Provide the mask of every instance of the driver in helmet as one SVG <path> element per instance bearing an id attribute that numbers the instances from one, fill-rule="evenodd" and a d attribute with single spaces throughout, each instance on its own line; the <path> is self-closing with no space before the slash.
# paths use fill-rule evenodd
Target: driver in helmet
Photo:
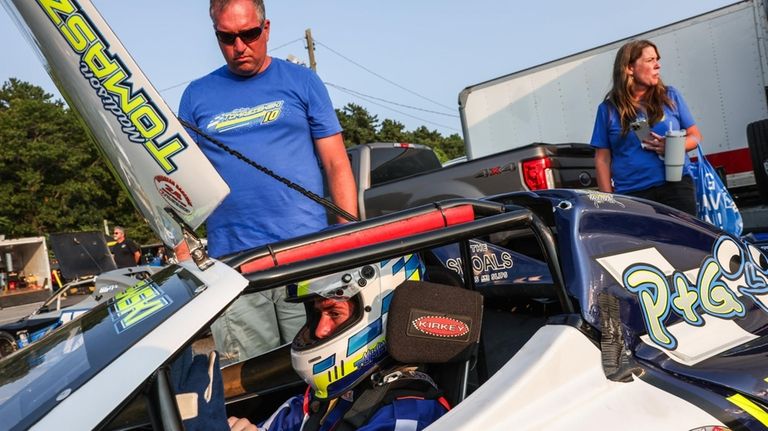
<path id="1" fill-rule="evenodd" d="M 307 322 L 297 334 L 291 346 L 292 364 L 295 370 L 309 385 L 305 393 L 288 399 L 273 415 L 257 427 L 245 418 L 229 417 L 231 430 L 267 430 L 271 431 L 302 430 L 343 430 L 360 429 L 395 430 L 407 424 L 408 430 L 419 430 L 425 428 L 448 411 L 449 407 L 433 380 L 416 366 L 395 363 L 387 354 L 386 339 L 386 321 L 390 298 L 396 286 L 407 280 L 419 280 L 424 268 L 417 256 L 411 255 L 288 286 L 287 300 L 304 303 L 307 310 Z"/>

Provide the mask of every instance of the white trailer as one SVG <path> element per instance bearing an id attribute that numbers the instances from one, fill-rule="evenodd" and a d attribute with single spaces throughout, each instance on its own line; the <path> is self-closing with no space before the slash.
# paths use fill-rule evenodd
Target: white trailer
<path id="1" fill-rule="evenodd" d="M 768 87 L 768 63 L 766 59 L 766 19 L 765 0 L 747 0 L 669 25 L 540 65 L 467 87 L 458 96 L 467 156 L 471 159 L 536 142 L 559 143 L 589 142 L 598 104 L 603 100 L 611 85 L 611 69 L 616 52 L 621 45 L 632 39 L 648 39 L 656 43 L 661 53 L 662 75 L 665 82 L 681 90 L 703 134 L 702 148 L 712 164 L 725 170 L 730 188 L 742 188 L 756 185 L 746 130 L 749 123 L 768 118 L 766 91 Z"/>
<path id="2" fill-rule="evenodd" d="M 6 293 L 14 291 L 22 279 L 25 287 L 24 292 L 30 292 L 42 289 L 49 293 L 52 288 L 52 283 L 50 279 L 51 273 L 45 237 L 34 237 L 11 239 L 7 239 L 3 237 L 0 241 L 0 279 L 0 291 Z"/>

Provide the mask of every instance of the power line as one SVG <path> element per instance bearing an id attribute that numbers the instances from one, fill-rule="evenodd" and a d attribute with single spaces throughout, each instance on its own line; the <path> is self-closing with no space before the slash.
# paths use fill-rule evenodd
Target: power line
<path id="1" fill-rule="evenodd" d="M 277 47 L 268 49 L 271 52 L 276 51 L 289 45 L 299 41 L 303 41 L 304 39 L 305 38 L 301 37 L 288 42 L 283 44 Z"/>
<path id="2" fill-rule="evenodd" d="M 347 92 L 346 90 L 336 86 L 332 86 L 340 91 L 345 92 L 353 96 L 357 97 L 366 101 L 370 103 L 398 113 L 405 116 L 427 123 L 448 129 L 456 132 L 460 132 L 456 128 L 424 119 L 395 109 L 384 105 L 372 100 L 367 97 L 357 94 L 351 92 Z"/>
<path id="3" fill-rule="evenodd" d="M 185 82 L 178 83 L 166 88 L 158 90 L 158 92 L 162 93 L 179 87 L 188 84 L 192 81 L 190 80 L 183 81 Z M 270 48 L 268 51 L 273 52 L 285 47 L 296 42 L 304 40 L 302 38 L 298 38 L 291 41 L 285 43 L 274 48 Z"/>
<path id="4" fill-rule="evenodd" d="M 329 47 L 316 39 L 315 38 L 314 42 L 324 47 L 332 52 L 364 70 L 393 85 L 416 96 L 435 104 L 442 107 L 450 110 L 455 108 L 444 105 L 427 97 L 417 93 L 394 82 L 373 71 L 338 52 Z"/>
<path id="5" fill-rule="evenodd" d="M 434 114 L 457 118 L 457 115 L 445 113 L 407 105 L 375 97 L 331 83 L 325 81 L 325 84 L 346 93 L 376 105 L 416 120 L 441 127 L 458 132 L 456 128 L 424 119 L 395 109 L 376 102 L 376 100 L 398 106 Z M 323 46 L 341 57 L 374 75 L 410 93 L 447 109 L 454 109 L 412 91 L 386 78 L 355 62 L 315 39 L 314 42 Z M 189 84 L 192 80 L 187 80 L 159 90 L 157 90 L 161 93 Z M 305 38 L 297 38 L 269 50 L 273 52 L 304 39 Z"/>
<path id="6" fill-rule="evenodd" d="M 458 115 L 435 111 L 417 107 L 399 103 L 380 98 L 356 91 L 326 81 L 324 84 L 338 89 L 345 92 L 363 97 L 367 97 L 371 99 L 376 100 L 394 105 L 425 112 L 454 118 L 459 118 Z"/>
<path id="7" fill-rule="evenodd" d="M 157 90 L 161 93 L 174 89 L 183 85 L 189 84 L 191 81 L 192 80 L 189 80 L 182 82 L 160 90 Z"/>

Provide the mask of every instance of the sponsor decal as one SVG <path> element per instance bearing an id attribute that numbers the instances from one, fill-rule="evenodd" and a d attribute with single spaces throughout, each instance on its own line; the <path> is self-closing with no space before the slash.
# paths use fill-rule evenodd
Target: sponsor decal
<path id="1" fill-rule="evenodd" d="M 367 350 L 363 352 L 359 360 L 354 361 L 354 365 L 355 369 L 362 369 L 375 363 L 380 360 L 382 356 L 386 354 L 386 345 L 382 340 Z"/>
<path id="2" fill-rule="evenodd" d="M 754 246 L 740 243 L 727 236 L 722 236 L 715 243 L 710 254 L 706 256 L 699 267 L 683 272 L 675 269 L 655 248 L 651 248 L 597 259 L 623 287 L 637 296 L 649 337 L 654 344 L 669 350 L 676 350 L 679 342 L 666 325 L 668 318 L 673 315 L 683 319 L 688 325 L 704 327 L 706 314 L 726 321 L 746 317 L 747 308 L 741 297 L 749 298 L 764 311 L 768 310 L 768 275 L 765 256 Z"/>
<path id="3" fill-rule="evenodd" d="M 241 108 L 236 109 L 230 112 L 220 114 L 213 118 L 206 128 L 211 131 L 222 132 L 246 126 L 253 126 L 269 124 L 277 120 L 281 114 L 284 101 L 274 101 L 253 107 Z"/>
<path id="4" fill-rule="evenodd" d="M 122 286 L 116 283 L 114 283 L 106 286 L 101 287 L 98 292 L 100 294 L 105 294 L 117 289 L 121 287 Z"/>
<path id="5" fill-rule="evenodd" d="M 587 193 L 588 199 L 593 202 L 593 203 L 596 208 L 600 208 L 600 204 L 610 204 L 620 206 L 621 208 L 625 208 L 625 205 L 615 199 L 613 194 L 606 193 L 593 191 Z"/>
<path id="6" fill-rule="evenodd" d="M 178 133 L 167 137 L 168 121 L 157 106 L 149 97 L 146 91 L 134 82 L 133 74 L 121 57 L 125 55 L 110 49 L 109 41 L 101 34 L 75 0 L 35 0 L 80 60 L 79 70 L 85 80 L 100 100 L 105 111 L 114 116 L 120 125 L 120 129 L 129 141 L 142 146 L 161 169 L 168 175 L 178 169 L 173 158 L 189 146 Z"/>
<path id="7" fill-rule="evenodd" d="M 109 309 L 111 319 L 118 334 L 141 322 L 162 310 L 172 303 L 171 298 L 162 291 L 160 287 L 150 280 L 141 282 L 116 295 L 112 300 Z"/>
<path id="8" fill-rule="evenodd" d="M 193 208 L 191 200 L 185 191 L 177 183 L 167 176 L 159 175 L 154 178 L 155 185 L 160 195 L 166 202 L 170 204 L 173 209 L 184 215 L 191 215 Z"/>
<path id="9" fill-rule="evenodd" d="M 439 315 L 428 311 L 415 309 L 411 311 L 410 318 L 411 323 L 407 330 L 407 335 L 425 338 L 435 338 L 448 339 L 460 341 L 468 341 L 471 329 L 471 318 L 464 316 L 441 314 Z"/>
<path id="10" fill-rule="evenodd" d="M 475 283 L 481 283 L 506 280 L 511 276 L 510 270 L 513 268 L 514 264 L 512 253 L 507 250 L 501 248 L 481 241 L 474 240 L 470 240 L 471 261 Z M 463 274 L 461 257 L 450 258 L 445 261 L 445 266 L 461 275 Z"/>

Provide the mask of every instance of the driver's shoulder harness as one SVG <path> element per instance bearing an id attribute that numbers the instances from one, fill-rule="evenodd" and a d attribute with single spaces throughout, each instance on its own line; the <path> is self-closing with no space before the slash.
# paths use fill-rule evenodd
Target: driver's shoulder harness
<path id="1" fill-rule="evenodd" d="M 342 418 L 331 429 L 335 431 L 348 431 L 355 430 L 366 424 L 380 408 L 402 398 L 414 398 L 428 400 L 435 400 L 448 411 L 451 407 L 431 377 L 414 366 L 399 366 L 372 375 L 370 379 L 354 390 L 355 397 L 351 405 Z M 304 431 L 315 431 L 319 429 L 330 412 L 336 406 L 336 399 L 322 402 L 314 399 L 309 406 L 308 417 L 302 429 Z"/>

